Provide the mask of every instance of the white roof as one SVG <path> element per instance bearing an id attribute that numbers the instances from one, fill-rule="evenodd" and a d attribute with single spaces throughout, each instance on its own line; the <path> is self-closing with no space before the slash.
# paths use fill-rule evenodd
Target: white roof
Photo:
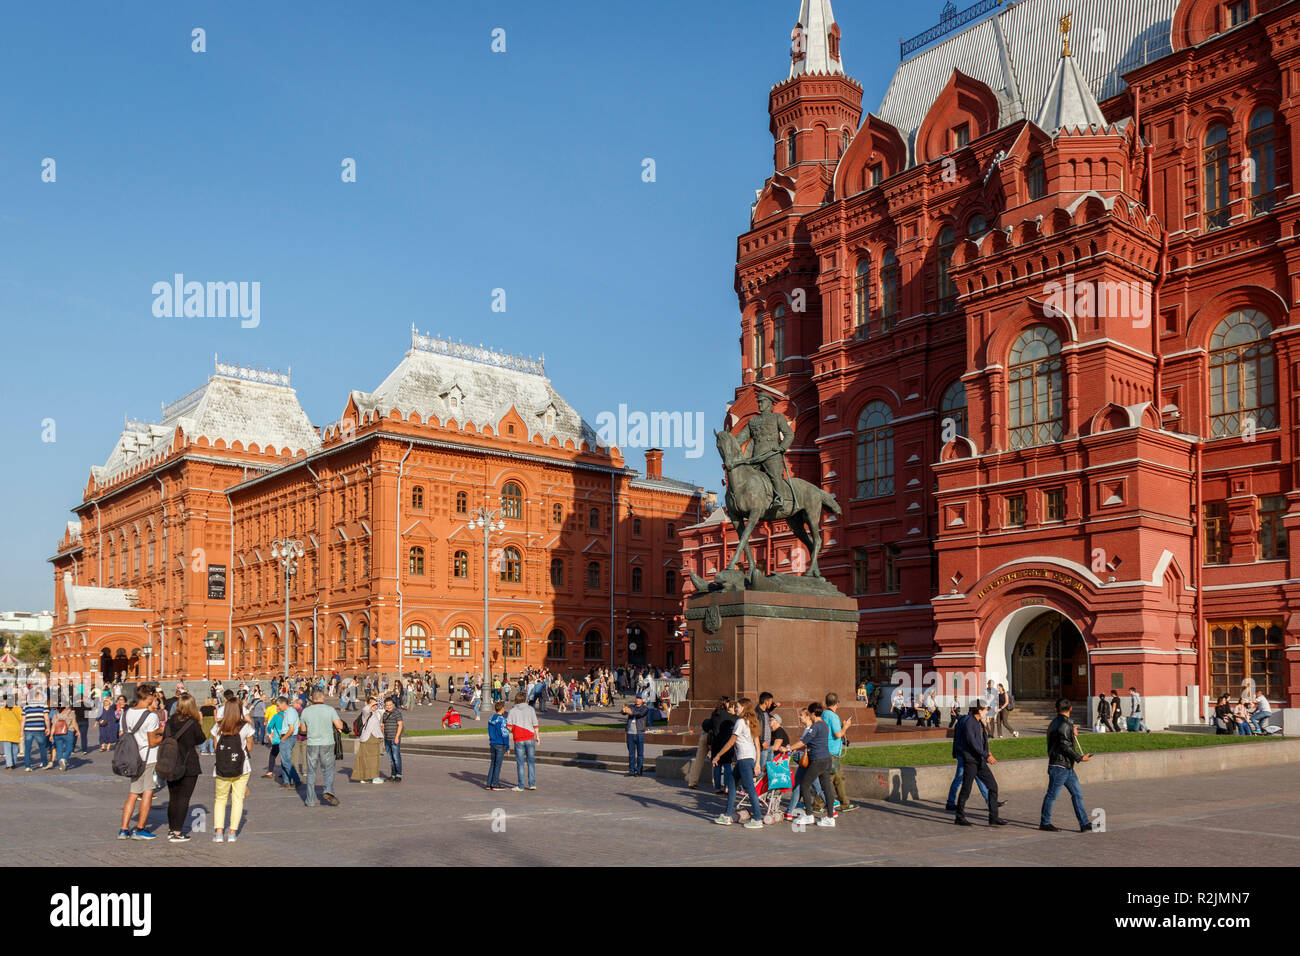
<path id="1" fill-rule="evenodd" d="M 110 610 L 139 610 L 138 590 L 76 585 L 71 583 L 72 575 L 68 572 L 64 572 L 64 589 L 70 618 L 81 610 L 97 609 Z"/>
<path id="2" fill-rule="evenodd" d="M 825 73 L 844 74 L 841 58 L 832 58 L 830 49 L 829 32 L 836 21 L 829 0 L 802 0 L 797 26 L 801 36 L 802 56 L 794 58 L 796 49 L 793 35 L 791 49 L 792 59 L 789 78 L 811 73 Z"/>
<path id="3" fill-rule="evenodd" d="M 263 452 L 273 449 L 282 454 L 312 453 L 320 448 L 319 437 L 284 375 L 260 374 L 235 366 L 217 364 L 218 371 L 202 386 L 162 410 L 161 423 L 128 421 L 105 465 L 90 469 L 97 481 L 109 479 L 141 463 L 162 455 L 169 446 L 177 426 L 189 440 L 204 437 L 211 442 L 221 439 L 229 446 L 237 440 L 246 448 L 255 443 Z"/>
<path id="4" fill-rule="evenodd" d="M 1096 100 L 1080 72 L 1073 55 L 1060 57 L 1056 71 L 1049 86 L 1046 98 L 1036 121 L 1041 129 L 1053 133 L 1062 128 L 1071 129 L 1081 128 L 1104 127 L 1108 125 Z"/>
<path id="5" fill-rule="evenodd" d="M 598 445 L 595 431 L 553 388 L 540 361 L 523 359 L 482 348 L 470 348 L 413 332 L 413 346 L 398 365 L 373 392 L 353 391 L 352 396 L 360 413 L 375 412 L 384 417 L 395 409 L 407 417 L 414 411 L 427 421 L 431 416 L 444 424 L 452 419 L 481 428 L 488 425 L 495 430 L 508 410 L 513 406 L 529 428 L 527 439 L 539 434 L 544 441 L 556 436 L 561 445 L 571 439 L 576 447 L 585 441 L 593 450 Z"/>
<path id="6" fill-rule="evenodd" d="M 910 163 L 915 163 L 915 135 L 932 105 L 956 69 L 987 85 L 1000 99 L 1000 126 L 1040 115 L 1061 62 L 1060 18 L 1073 13 L 1070 43 L 1079 75 L 1098 101 L 1107 99 L 1126 88 L 1120 75 L 1170 52 L 1171 19 L 1179 0 L 1019 0 L 899 64 L 876 116 L 895 127 L 909 145 Z"/>

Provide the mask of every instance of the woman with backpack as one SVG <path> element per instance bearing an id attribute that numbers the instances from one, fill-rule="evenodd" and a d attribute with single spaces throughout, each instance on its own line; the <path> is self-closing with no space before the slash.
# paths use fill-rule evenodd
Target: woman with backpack
<path id="1" fill-rule="evenodd" d="M 380 759 L 382 750 L 383 732 L 382 720 L 380 716 L 382 709 L 374 695 L 369 695 L 366 704 L 355 723 L 359 726 L 359 741 L 356 752 L 356 759 L 351 776 L 353 782 L 379 784 L 383 784 L 383 779 L 380 773 Z"/>
<path id="2" fill-rule="evenodd" d="M 163 740 L 159 747 L 156 769 L 158 777 L 166 782 L 168 789 L 168 816 L 169 830 L 168 843 L 187 843 L 191 837 L 183 832 L 191 798 L 201 770 L 196 748 L 204 743 L 201 714 L 193 697 L 186 692 L 178 696 L 173 716 L 165 726 Z"/>
<path id="3" fill-rule="evenodd" d="M 71 756 L 75 742 L 80 734 L 74 709 L 70 704 L 64 703 L 52 716 L 51 739 L 55 747 L 57 763 L 61 770 L 67 771 L 67 761 Z"/>
<path id="4" fill-rule="evenodd" d="M 239 701 L 228 701 L 224 706 L 221 719 L 211 735 L 216 739 L 214 768 L 215 786 L 214 814 L 216 822 L 213 839 L 216 843 L 236 841 L 252 767 L 250 755 L 254 730 L 251 722 L 244 718 Z M 228 800 L 231 807 L 229 833 L 225 836 L 226 810 Z"/>

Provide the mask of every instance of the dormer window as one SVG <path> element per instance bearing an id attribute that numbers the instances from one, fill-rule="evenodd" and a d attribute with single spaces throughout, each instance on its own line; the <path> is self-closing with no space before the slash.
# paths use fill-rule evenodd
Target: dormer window
<path id="1" fill-rule="evenodd" d="M 548 405 L 543 416 L 543 420 L 546 428 L 551 429 L 555 428 L 556 416 L 554 405 Z"/>
<path id="2" fill-rule="evenodd" d="M 872 187 L 878 186 L 883 182 L 884 176 L 883 164 L 876 164 L 870 167 L 870 183 Z"/>
<path id="3" fill-rule="evenodd" d="M 446 394 L 447 403 L 449 408 L 454 410 L 461 407 L 464 395 L 463 391 L 457 386 L 454 385 Z"/>
<path id="4" fill-rule="evenodd" d="M 1245 22 L 1251 18 L 1250 4 L 1249 0 L 1239 0 L 1241 1 L 1228 4 L 1228 15 L 1227 19 L 1229 28 L 1235 27 Z"/>
<path id="5" fill-rule="evenodd" d="M 971 139 L 969 123 L 964 123 L 953 130 L 953 149 L 959 149 L 963 148 L 969 144 Z"/>

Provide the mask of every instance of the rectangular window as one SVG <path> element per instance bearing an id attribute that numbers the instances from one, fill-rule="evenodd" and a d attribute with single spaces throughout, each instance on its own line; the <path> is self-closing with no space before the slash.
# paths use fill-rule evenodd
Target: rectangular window
<path id="1" fill-rule="evenodd" d="M 897 564 L 897 558 L 900 550 L 897 545 L 887 544 L 884 549 L 883 558 L 883 588 L 885 592 L 898 592 L 900 588 L 900 576 Z"/>
<path id="2" fill-rule="evenodd" d="M 504 654 L 505 658 L 510 659 L 520 659 L 522 656 L 522 640 L 517 631 L 508 631 L 503 638 Z"/>
<path id="3" fill-rule="evenodd" d="M 1045 493 L 1045 512 L 1047 521 L 1056 522 L 1065 520 L 1065 489 L 1051 489 Z"/>
<path id="4" fill-rule="evenodd" d="M 1241 0 L 1241 2 L 1232 3 L 1229 8 L 1229 14 L 1230 26 L 1234 27 L 1250 19 L 1250 5 L 1249 0 Z"/>
<path id="5" fill-rule="evenodd" d="M 1007 526 L 1012 527 L 1018 527 L 1023 526 L 1027 523 L 1026 504 L 1026 498 L 1024 494 L 1007 495 L 1006 501 L 1007 509 Z"/>
<path id="6" fill-rule="evenodd" d="M 868 584 L 869 564 L 868 553 L 866 549 L 854 549 L 853 556 L 853 593 L 857 595 L 867 594 L 868 590 Z"/>
<path id="7" fill-rule="evenodd" d="M 960 149 L 968 145 L 970 141 L 970 131 L 969 124 L 962 124 L 953 130 L 954 149 Z"/>
<path id="8" fill-rule="evenodd" d="M 451 639 L 449 642 L 449 656 L 453 658 L 468 658 L 470 655 L 470 641 L 462 639 Z"/>
<path id="9" fill-rule="evenodd" d="M 423 652 L 427 651 L 427 638 L 408 638 L 403 638 L 404 652 L 405 656 L 409 656 L 416 652 Z"/>
<path id="10" fill-rule="evenodd" d="M 1287 692 L 1284 667 L 1283 631 L 1280 622 L 1273 620 L 1232 620 L 1208 623 L 1210 649 L 1210 688 L 1212 696 L 1228 694 L 1234 703 L 1242 696 L 1253 696 L 1261 692 L 1272 701 L 1285 699 Z"/>
<path id="11" fill-rule="evenodd" d="M 1288 558 L 1288 542 L 1283 520 L 1288 507 L 1285 496 L 1267 496 L 1259 498 L 1259 524 L 1258 539 L 1260 560 L 1276 560 Z"/>
<path id="12" fill-rule="evenodd" d="M 871 186 L 878 186 L 882 182 L 884 177 L 882 164 L 875 164 L 870 169 L 870 180 Z"/>
<path id="13" fill-rule="evenodd" d="M 1204 553 L 1203 563 L 1207 565 L 1218 565 L 1228 563 L 1228 519 L 1226 502 L 1214 502 L 1203 505 Z"/>

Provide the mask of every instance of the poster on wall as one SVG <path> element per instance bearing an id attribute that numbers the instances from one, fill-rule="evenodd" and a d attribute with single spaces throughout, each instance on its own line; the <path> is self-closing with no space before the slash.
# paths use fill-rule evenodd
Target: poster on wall
<path id="1" fill-rule="evenodd" d="M 226 565 L 209 564 L 208 569 L 208 600 L 224 600 L 226 595 Z"/>
<path id="2" fill-rule="evenodd" d="M 209 630 L 204 641 L 207 652 L 207 660 L 209 665 L 217 665 L 224 664 L 225 650 L 225 632 L 221 630 Z"/>

